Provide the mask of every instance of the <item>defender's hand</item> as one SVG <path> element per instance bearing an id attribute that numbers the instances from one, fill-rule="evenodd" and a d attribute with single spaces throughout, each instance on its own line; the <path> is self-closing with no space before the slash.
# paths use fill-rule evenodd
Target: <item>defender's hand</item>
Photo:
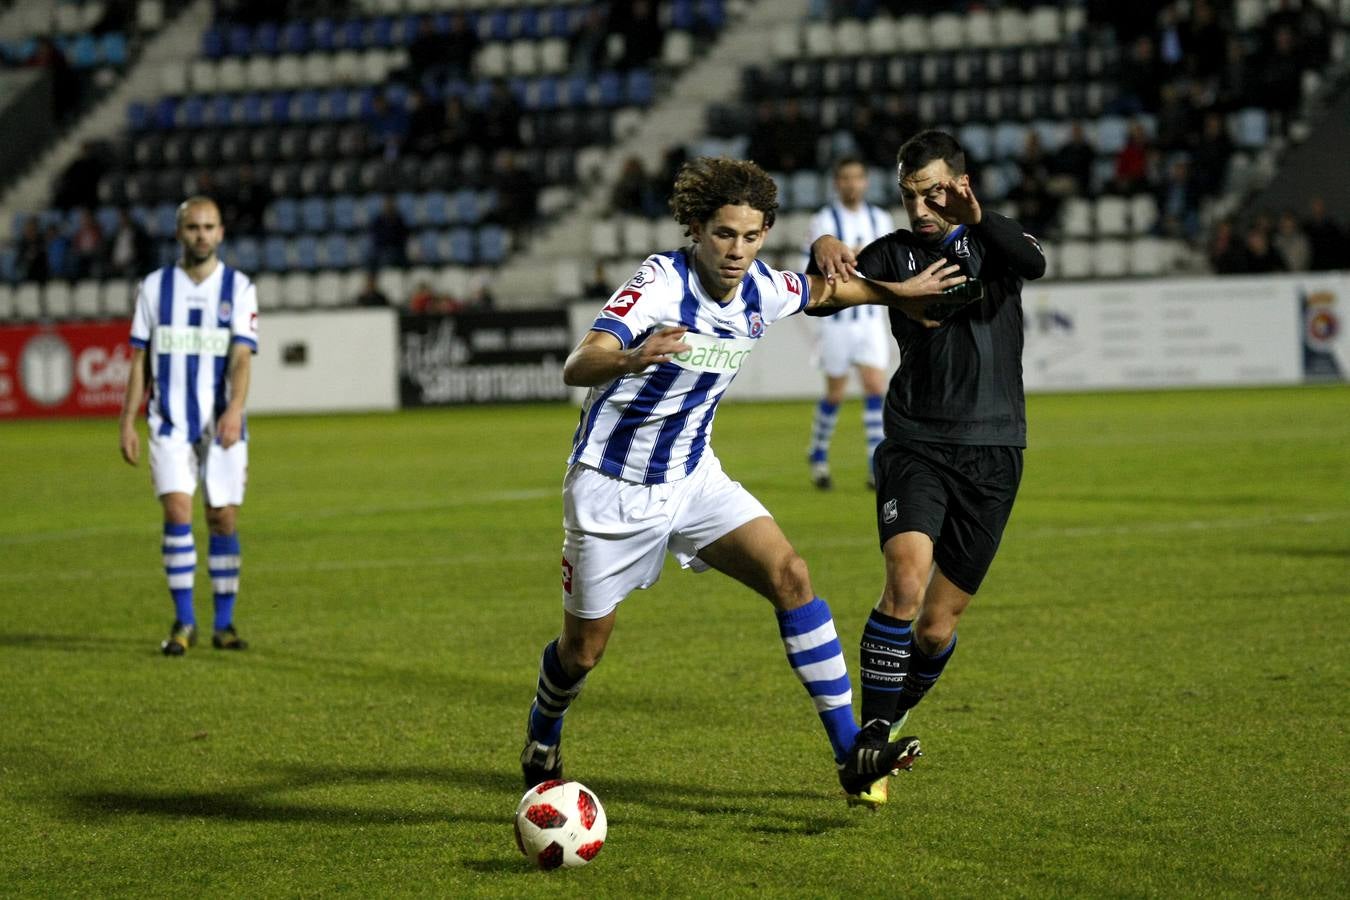
<path id="1" fill-rule="evenodd" d="M 812 244 L 812 254 L 817 265 L 827 280 L 838 280 L 843 283 L 847 283 L 851 276 L 855 275 L 857 259 L 852 249 L 833 235 L 823 235 Z"/>
<path id="2" fill-rule="evenodd" d="M 139 458 L 140 446 L 139 437 L 134 423 L 122 423 L 120 430 L 120 448 L 123 459 L 130 465 L 136 466 Z"/>
<path id="3" fill-rule="evenodd" d="M 941 183 L 945 193 L 946 203 L 940 205 L 930 200 L 926 204 L 946 221 L 953 224 L 976 225 L 982 220 L 981 206 L 968 182 L 963 184 L 955 179 Z"/>
<path id="4" fill-rule="evenodd" d="M 680 339 L 689 329 L 684 326 L 674 326 L 660 329 L 652 333 L 639 345 L 628 352 L 630 363 L 628 370 L 634 374 L 640 373 L 650 365 L 669 362 L 674 355 L 692 349 Z"/>
<path id="5" fill-rule="evenodd" d="M 221 446 L 227 449 L 240 440 L 242 433 L 242 412 L 227 408 L 221 415 L 217 425 L 217 439 Z"/>

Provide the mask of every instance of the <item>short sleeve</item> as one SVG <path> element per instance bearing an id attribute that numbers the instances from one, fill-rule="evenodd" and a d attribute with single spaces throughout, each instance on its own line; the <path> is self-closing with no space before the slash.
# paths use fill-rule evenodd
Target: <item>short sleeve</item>
<path id="1" fill-rule="evenodd" d="M 758 281 L 761 305 L 767 322 L 773 322 L 801 311 L 805 308 L 809 301 L 809 282 L 804 274 L 788 271 L 779 271 L 757 262 L 761 277 Z"/>
<path id="2" fill-rule="evenodd" d="M 644 261 L 632 278 L 612 295 L 593 323 L 592 330 L 614 334 L 624 348 L 628 348 L 653 328 L 672 323 L 661 320 L 664 312 L 671 307 L 670 301 L 673 296 L 677 304 L 683 293 L 683 286 L 678 283 L 678 277 L 659 256 L 651 256 Z"/>
<path id="3" fill-rule="evenodd" d="M 236 294 L 231 320 L 231 343 L 243 343 L 250 347 L 255 354 L 258 349 L 258 303 L 255 284 L 243 275 L 235 275 L 243 284 Z"/>
<path id="4" fill-rule="evenodd" d="M 139 283 L 136 296 L 130 334 L 130 342 L 132 346 L 141 349 L 148 349 L 151 341 L 153 323 L 151 309 L 151 302 L 147 292 L 150 279 L 146 278 Z"/>

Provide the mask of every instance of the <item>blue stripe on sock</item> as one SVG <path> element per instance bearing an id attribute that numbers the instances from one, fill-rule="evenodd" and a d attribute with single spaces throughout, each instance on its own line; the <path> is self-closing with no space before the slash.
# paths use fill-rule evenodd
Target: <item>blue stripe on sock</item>
<path id="1" fill-rule="evenodd" d="M 831 620 L 832 616 L 828 606 L 823 599 L 817 597 L 808 603 L 796 609 L 776 612 L 781 636 L 789 637 L 809 632 Z"/>
<path id="2" fill-rule="evenodd" d="M 166 574 L 171 575 L 190 573 L 195 572 L 196 564 L 186 564 L 188 565 L 174 566 L 166 566 L 165 569 Z"/>
<path id="3" fill-rule="evenodd" d="M 179 537 L 191 534 L 192 526 L 186 523 L 185 524 L 165 523 L 163 529 L 163 533 L 168 536 Z"/>
<path id="4" fill-rule="evenodd" d="M 893 635 L 897 636 L 910 635 L 912 630 L 911 626 L 892 626 L 884 624 L 873 619 L 869 619 L 865 624 L 865 633 L 875 633 L 880 636 Z"/>

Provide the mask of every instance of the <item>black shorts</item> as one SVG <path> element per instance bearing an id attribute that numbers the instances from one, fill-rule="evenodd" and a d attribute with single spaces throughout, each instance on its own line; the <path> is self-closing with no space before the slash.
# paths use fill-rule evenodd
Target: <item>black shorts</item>
<path id="1" fill-rule="evenodd" d="M 874 461 L 877 477 L 877 520 L 880 545 L 900 533 L 917 531 L 929 535 L 934 541 L 934 559 L 945 576 L 964 592 L 975 594 L 994 558 L 1015 500 L 1022 472 L 1023 452 L 1018 447 L 945 444 L 886 438 L 876 450 Z"/>

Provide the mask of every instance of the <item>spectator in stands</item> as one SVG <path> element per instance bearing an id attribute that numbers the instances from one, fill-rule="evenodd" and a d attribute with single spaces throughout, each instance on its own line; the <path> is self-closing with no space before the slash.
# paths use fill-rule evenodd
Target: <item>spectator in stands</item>
<path id="1" fill-rule="evenodd" d="M 1165 175 L 1156 192 L 1156 197 L 1159 213 L 1158 232 L 1166 236 L 1190 240 L 1198 236 L 1200 230 L 1199 211 L 1199 197 L 1192 177 L 1189 159 L 1182 153 L 1172 158 Z"/>
<path id="2" fill-rule="evenodd" d="M 1224 64 L 1219 76 L 1217 101 L 1219 109 L 1230 112 L 1239 109 L 1252 103 L 1257 94 L 1258 76 L 1250 67 L 1253 63 L 1249 56 L 1245 43 L 1239 35 L 1231 34 L 1227 40 Z"/>
<path id="3" fill-rule="evenodd" d="M 98 195 L 98 184 L 110 167 L 98 144 L 87 140 L 82 146 L 79 155 L 69 163 L 57 180 L 53 201 L 54 205 L 64 211 L 95 202 Z"/>
<path id="4" fill-rule="evenodd" d="M 363 307 L 389 307 L 389 298 L 380 289 L 378 285 L 375 272 L 371 271 L 367 273 L 362 290 L 355 299 L 357 305 Z"/>
<path id="5" fill-rule="evenodd" d="M 640 159 L 631 155 L 624 163 L 611 195 L 611 207 L 617 213 L 654 218 L 661 215 L 662 209 L 654 194 L 652 180 L 646 172 Z"/>
<path id="6" fill-rule="evenodd" d="M 1049 164 L 1050 176 L 1047 186 L 1054 195 L 1062 198 L 1073 195 L 1088 195 L 1092 186 L 1092 169 L 1096 155 L 1095 148 L 1088 140 L 1081 122 L 1075 121 L 1071 123 L 1068 137 L 1051 159 Z"/>
<path id="7" fill-rule="evenodd" d="M 1189 81 L 1176 80 L 1163 85 L 1160 90 L 1159 106 L 1156 111 L 1156 134 L 1155 145 L 1166 152 L 1185 148 L 1190 142 L 1199 124 L 1196 119 L 1196 111 L 1192 103 Z"/>
<path id="8" fill-rule="evenodd" d="M 479 130 L 479 144 L 493 150 L 505 148 L 512 149 L 522 147 L 521 124 L 522 112 L 514 94 L 505 79 L 496 79 L 491 86 L 487 101 L 480 111 Z"/>
<path id="9" fill-rule="evenodd" d="M 38 220 L 34 215 L 25 220 L 17 246 L 16 273 L 18 280 L 45 283 L 48 279 L 50 272 L 46 240 L 41 231 Z"/>
<path id="10" fill-rule="evenodd" d="M 408 46 L 408 64 L 406 80 L 412 88 L 425 89 L 445 81 L 453 67 L 463 71 L 463 60 L 452 60 L 450 44 L 447 36 L 436 31 L 434 20 L 428 15 L 419 18 L 415 36 Z M 464 13 L 459 13 L 457 17 L 462 18 Z"/>
<path id="11" fill-rule="evenodd" d="M 56 223 L 51 223 L 46 227 L 44 237 L 46 249 L 47 278 L 71 278 L 74 270 L 71 254 L 71 240 Z"/>
<path id="12" fill-rule="evenodd" d="M 1311 269 L 1312 253 L 1311 243 L 1292 209 L 1285 209 L 1280 213 L 1273 242 L 1288 271 L 1301 272 Z"/>
<path id="13" fill-rule="evenodd" d="M 71 238 L 72 268 L 75 278 L 101 278 L 104 273 L 104 260 L 106 251 L 103 232 L 90 209 L 86 207 L 79 211 L 76 227 Z"/>
<path id="14" fill-rule="evenodd" d="M 536 175 L 522 164 L 517 154 L 509 151 L 502 151 L 495 162 L 494 171 L 498 200 L 495 218 L 500 224 L 517 231 L 525 230 L 535 218 L 540 187 Z"/>
<path id="15" fill-rule="evenodd" d="M 25 64 L 29 67 L 46 69 L 49 73 L 51 80 L 52 119 L 58 123 L 68 120 L 76 111 L 80 90 L 80 80 L 65 55 L 51 37 L 44 35 L 37 38 L 35 48 Z"/>
<path id="16" fill-rule="evenodd" d="M 453 79 L 470 80 L 474 77 L 476 57 L 481 45 L 480 39 L 464 11 L 456 11 L 451 18 L 443 46 L 446 74 Z"/>
<path id="17" fill-rule="evenodd" d="M 612 30 L 622 36 L 624 48 L 619 63 L 619 68 L 630 69 L 649 65 L 654 58 L 659 57 L 664 40 L 664 28 L 660 20 L 656 4 L 650 0 L 634 0 L 628 3 L 616 3 L 611 6 L 610 21 Z"/>
<path id="18" fill-rule="evenodd" d="M 401 267 L 407 265 L 407 243 L 409 236 L 409 230 L 392 197 L 385 197 L 380 212 L 371 220 L 371 258 L 367 264 L 372 271 L 384 267 Z"/>
<path id="19" fill-rule="evenodd" d="M 1196 192 L 1200 198 L 1215 196 L 1221 192 L 1233 149 L 1222 113 L 1211 111 L 1205 114 L 1198 138 L 1191 146 L 1192 169 Z"/>
<path id="20" fill-rule="evenodd" d="M 1330 62 L 1331 48 L 1332 37 L 1335 31 L 1328 13 L 1321 2 L 1302 1 L 1294 28 L 1299 46 L 1299 52 L 1305 67 L 1319 70 Z"/>
<path id="21" fill-rule="evenodd" d="M 409 300 L 409 311 L 417 315 L 452 315 L 462 311 L 465 305 L 462 301 L 451 296 L 436 294 L 429 283 L 421 280 L 416 286 Z"/>
<path id="22" fill-rule="evenodd" d="M 1311 245 L 1311 267 L 1313 271 L 1350 270 L 1350 241 L 1345 230 L 1328 215 L 1325 202 L 1321 197 L 1313 197 L 1309 204 L 1309 214 L 1302 225 Z"/>
<path id="23" fill-rule="evenodd" d="M 779 149 L 780 162 L 784 171 L 793 172 L 803 169 L 818 169 L 818 148 L 819 130 L 816 123 L 804 116 L 800 102 L 794 97 L 789 97 L 784 105 L 783 114 L 776 124 L 776 144 Z"/>
<path id="24" fill-rule="evenodd" d="M 584 21 L 581 26 L 572 36 L 569 42 L 568 57 L 570 71 L 576 75 L 588 76 L 605 67 L 608 61 L 608 40 L 610 32 L 609 19 L 610 13 L 608 4 L 592 4 L 587 8 Z"/>
<path id="25" fill-rule="evenodd" d="M 1286 270 L 1285 263 L 1272 245 L 1269 225 L 1268 221 L 1260 217 L 1248 227 L 1245 239 L 1246 259 L 1246 273 L 1272 273 Z"/>
<path id="26" fill-rule="evenodd" d="M 1118 80 L 1120 91 L 1111 108 L 1112 112 L 1124 115 L 1134 115 L 1157 108 L 1158 90 L 1163 74 L 1152 37 L 1145 34 L 1135 39 L 1122 63 Z"/>
<path id="27" fill-rule="evenodd" d="M 1233 222 L 1228 219 L 1223 219 L 1216 225 L 1209 253 L 1211 266 L 1217 274 L 1235 274 L 1247 271 L 1246 252 L 1237 237 Z"/>
<path id="28" fill-rule="evenodd" d="M 1273 120 L 1282 132 L 1287 126 L 1287 113 L 1297 108 L 1301 98 L 1302 73 L 1304 66 L 1293 29 L 1283 25 L 1275 31 L 1272 48 L 1257 61 L 1260 74 L 1259 104 L 1272 114 Z"/>
<path id="29" fill-rule="evenodd" d="M 1145 189 L 1148 178 L 1149 144 L 1147 133 L 1141 121 L 1135 120 L 1128 125 L 1126 142 L 1116 157 L 1113 182 L 1113 188 L 1118 192 L 1126 194 Z"/>
<path id="30" fill-rule="evenodd" d="M 263 219 L 267 208 L 274 198 L 269 184 L 256 177 L 253 167 L 247 163 L 239 167 L 237 184 L 226 200 L 226 208 L 223 218 L 231 223 L 231 232 L 242 236 L 261 233 L 263 229 Z"/>
<path id="31" fill-rule="evenodd" d="M 593 272 L 590 279 L 583 287 L 583 299 L 607 300 L 614 292 L 614 286 L 607 275 L 603 260 L 597 259 L 594 264 Z"/>
<path id="32" fill-rule="evenodd" d="M 663 155 L 659 170 L 653 175 L 652 194 L 655 202 L 662 211 L 668 210 L 668 205 L 678 173 L 688 159 L 688 153 L 685 147 L 679 143 L 668 148 Z"/>
<path id="33" fill-rule="evenodd" d="M 473 115 L 461 96 L 452 93 L 446 96 L 442 114 L 442 125 L 439 143 L 440 150 L 457 156 L 475 143 L 477 132 Z"/>
<path id="34" fill-rule="evenodd" d="M 1181 24 L 1181 38 L 1187 69 L 1192 76 L 1209 76 L 1220 72 L 1224 64 L 1226 34 L 1212 0 L 1194 0 L 1189 19 Z"/>
<path id="35" fill-rule="evenodd" d="M 124 278 L 136 278 L 149 271 L 153 263 L 153 243 L 147 231 L 133 218 L 124 206 L 118 209 L 118 222 L 108 243 L 108 273 L 114 276 Z"/>
<path id="36" fill-rule="evenodd" d="M 413 88 L 410 92 L 408 100 L 409 118 L 409 127 L 406 135 L 405 146 L 408 152 L 421 157 L 428 156 L 440 149 L 444 128 L 445 118 L 443 109 L 437 104 L 430 102 L 424 91 L 419 88 Z"/>
<path id="37" fill-rule="evenodd" d="M 775 172 L 783 170 L 779 148 L 776 143 L 778 136 L 778 117 L 773 100 L 762 100 L 755 106 L 754 119 L 750 131 L 746 153 L 748 157 L 767 171 Z"/>
<path id="38" fill-rule="evenodd" d="M 396 159 L 400 155 L 408 132 L 409 124 L 406 110 L 389 102 L 383 93 L 377 92 L 373 98 L 371 110 L 364 119 L 370 139 L 383 157 L 388 160 Z"/>

